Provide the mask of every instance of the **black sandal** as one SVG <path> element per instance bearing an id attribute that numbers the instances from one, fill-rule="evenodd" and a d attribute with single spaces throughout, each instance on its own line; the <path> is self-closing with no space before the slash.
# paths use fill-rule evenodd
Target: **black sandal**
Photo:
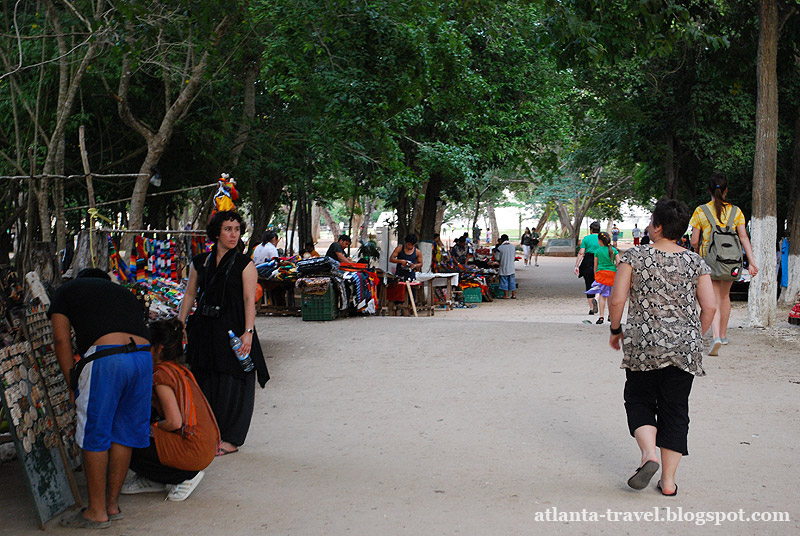
<path id="1" fill-rule="evenodd" d="M 648 460 L 635 471 L 634 475 L 630 477 L 627 483 L 632 488 L 638 490 L 644 489 L 659 468 L 658 462 L 652 460 Z"/>
<path id="2" fill-rule="evenodd" d="M 678 491 L 678 487 L 676 483 L 675 488 L 675 489 L 673 493 L 665 493 L 661 485 L 661 480 L 659 480 L 657 484 L 657 488 L 661 493 L 663 496 L 672 497 L 676 496 Z"/>

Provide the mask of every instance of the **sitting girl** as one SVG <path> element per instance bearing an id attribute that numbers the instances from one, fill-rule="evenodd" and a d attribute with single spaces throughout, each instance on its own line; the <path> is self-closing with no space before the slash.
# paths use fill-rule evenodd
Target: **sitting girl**
<path id="1" fill-rule="evenodd" d="M 149 448 L 133 448 L 130 469 L 136 474 L 123 485 L 121 493 L 126 494 L 161 491 L 168 491 L 167 500 L 183 501 L 192 493 L 204 475 L 203 470 L 213 461 L 220 438 L 219 430 L 212 410 L 190 371 L 177 362 L 183 358 L 183 324 L 177 319 L 154 322 L 150 324 L 153 362 L 153 418 Z"/>

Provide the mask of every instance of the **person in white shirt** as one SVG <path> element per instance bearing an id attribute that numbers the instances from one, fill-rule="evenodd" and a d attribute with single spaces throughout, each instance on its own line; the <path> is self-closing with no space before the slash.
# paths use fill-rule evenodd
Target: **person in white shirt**
<path id="1" fill-rule="evenodd" d="M 261 264 L 279 255 L 276 245 L 277 245 L 279 238 L 276 232 L 267 230 L 262 237 L 262 242 L 254 249 L 252 257 L 255 265 Z"/>
<path id="2" fill-rule="evenodd" d="M 501 244 L 496 247 L 496 256 L 499 263 L 500 289 L 504 291 L 504 298 L 509 298 L 516 299 L 515 263 L 516 257 L 516 249 L 514 245 L 509 242 L 509 237 L 504 233 L 500 238 Z"/>

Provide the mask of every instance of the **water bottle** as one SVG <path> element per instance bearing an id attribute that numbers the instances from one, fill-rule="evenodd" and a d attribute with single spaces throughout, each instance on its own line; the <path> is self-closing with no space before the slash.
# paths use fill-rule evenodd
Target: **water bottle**
<path id="1" fill-rule="evenodd" d="M 228 333 L 230 340 L 230 345 L 239 361 L 240 364 L 245 372 L 249 372 L 253 370 L 254 366 L 249 354 L 243 355 L 245 356 L 240 355 L 239 350 L 242 345 L 242 341 L 236 336 L 232 330 L 229 330 Z"/>

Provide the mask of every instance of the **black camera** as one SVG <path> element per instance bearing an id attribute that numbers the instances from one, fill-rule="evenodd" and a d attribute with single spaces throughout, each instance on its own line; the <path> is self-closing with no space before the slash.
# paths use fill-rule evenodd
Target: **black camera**
<path id="1" fill-rule="evenodd" d="M 221 313 L 221 307 L 214 305 L 203 305 L 201 308 L 200 314 L 205 317 L 214 318 L 219 318 Z"/>

